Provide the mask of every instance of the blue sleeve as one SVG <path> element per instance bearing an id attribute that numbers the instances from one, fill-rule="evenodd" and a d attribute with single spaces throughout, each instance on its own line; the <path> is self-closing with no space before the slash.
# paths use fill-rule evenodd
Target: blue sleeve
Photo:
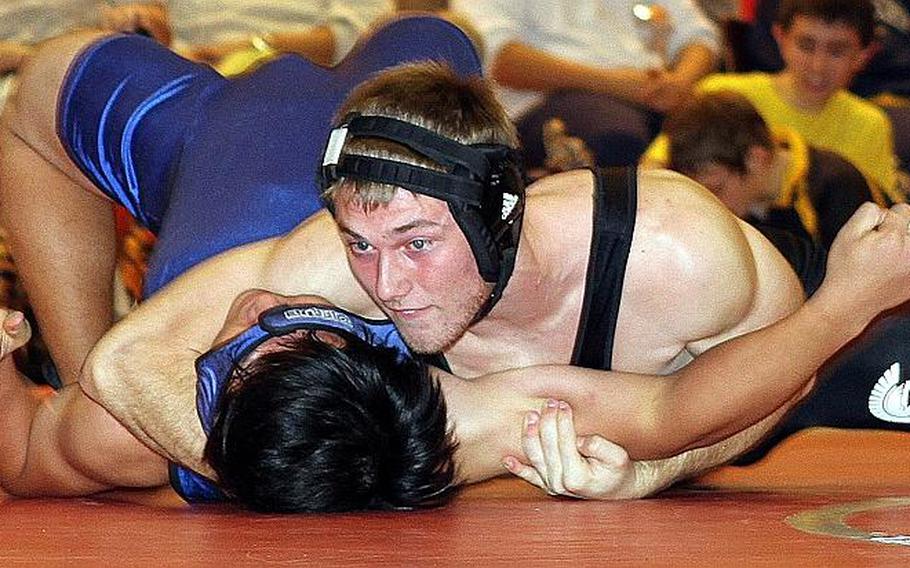
<path id="1" fill-rule="evenodd" d="M 106 38 L 91 46 L 77 58 L 69 70 L 58 100 L 57 125 L 58 137 L 70 157 L 90 180 L 111 199 L 127 208 L 140 221 L 154 231 L 158 230 L 170 196 L 169 177 L 180 157 L 183 143 L 192 128 L 196 110 L 207 94 L 225 81 L 209 68 L 183 59 L 150 39 L 135 35 L 119 35 Z"/>

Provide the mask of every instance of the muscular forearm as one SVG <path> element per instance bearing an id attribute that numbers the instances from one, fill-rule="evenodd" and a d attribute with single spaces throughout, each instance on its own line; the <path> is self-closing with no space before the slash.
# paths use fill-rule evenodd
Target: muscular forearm
<path id="1" fill-rule="evenodd" d="M 110 412 L 139 439 L 162 455 L 206 473 L 201 457 L 205 440 L 195 409 L 195 358 L 210 347 L 234 298 L 241 292 L 257 284 L 268 241 L 233 250 L 232 254 L 219 256 L 193 268 L 135 309 L 106 333 L 90 352 L 80 378 L 83 390 Z"/>
<path id="2" fill-rule="evenodd" d="M 718 441 L 756 422 L 807 388 L 818 367 L 859 332 L 863 326 L 845 325 L 845 321 L 833 321 L 811 301 L 789 317 L 765 328 L 718 345 L 678 372 L 672 381 L 666 383 L 667 391 L 660 399 L 663 403 L 654 410 L 661 423 L 655 430 L 670 433 L 670 437 L 676 437 L 681 449 Z M 692 409 L 698 409 L 698 418 L 693 420 Z M 772 353 L 775 361 L 771 365 L 768 358 Z"/>
<path id="3" fill-rule="evenodd" d="M 206 440 L 195 409 L 195 390 L 196 378 L 192 367 L 196 353 L 185 348 L 176 350 L 156 341 L 139 341 L 126 344 L 116 343 L 117 336 L 109 334 L 92 352 L 86 362 L 82 378 L 87 394 L 111 413 L 137 439 L 160 455 L 208 476 L 215 477 L 210 467 L 202 460 Z M 150 347 L 164 364 L 146 364 L 139 375 L 134 362 L 143 358 Z"/>
<path id="4" fill-rule="evenodd" d="M 138 438 L 163 455 L 207 475 L 212 473 L 202 459 L 205 440 L 196 411 L 196 390 L 195 359 L 210 348 L 234 299 L 242 292 L 251 288 L 262 288 L 283 292 L 310 290 L 323 293 L 331 300 L 356 311 L 366 297 L 344 268 L 329 271 L 325 266 L 345 267 L 346 263 L 340 241 L 334 231 L 318 231 L 311 240 L 295 231 L 291 236 L 278 240 L 271 239 L 232 249 L 192 268 L 138 307 L 109 331 L 90 353 L 80 381 L 86 393 L 105 407 Z M 301 254 L 309 250 L 319 250 L 321 254 Z M 333 223 L 326 215 L 321 223 Z"/>
<path id="5" fill-rule="evenodd" d="M 790 406 L 786 405 L 753 426 L 711 446 L 689 450 L 681 454 L 666 459 L 647 461 L 637 461 L 633 463 L 633 475 L 613 499 L 631 499 L 649 496 L 665 489 L 676 483 L 695 476 L 721 465 L 739 456 L 763 438 L 780 419 Z"/>
<path id="6" fill-rule="evenodd" d="M 252 285 L 250 279 L 260 272 L 261 256 L 254 253 L 258 246 L 237 249 L 236 254 L 222 255 L 195 267 L 145 302 L 119 322 L 97 343 L 88 356 L 80 380 L 83 390 L 112 414 L 136 437 L 158 453 L 204 474 L 212 473 L 202 460 L 205 439 L 195 408 L 196 390 L 195 359 L 210 347 L 234 298 Z M 236 273 L 237 269 L 248 271 L 244 275 Z"/>
<path id="7" fill-rule="evenodd" d="M 607 94 L 635 102 L 640 97 L 641 85 L 646 78 L 646 72 L 630 68 L 606 69 L 574 62 L 516 42 L 509 42 L 496 55 L 492 69 L 492 77 L 501 84 L 510 88 L 547 92 L 563 89 L 576 89 Z"/>
<path id="8" fill-rule="evenodd" d="M 563 366 L 543 366 L 518 369 L 474 379 L 469 386 L 496 393 L 501 406 L 499 415 L 510 416 L 538 406 L 547 398 L 566 400 L 579 409 L 576 419 L 580 432 L 600 435 L 624 447 L 635 460 L 664 458 L 689 449 L 715 443 L 753 425 L 784 405 L 792 404 L 805 393 L 818 366 L 857 332 L 859 328 L 833 323 L 811 303 L 788 318 L 769 327 L 721 344 L 672 375 L 664 377 L 617 372 L 609 372 Z M 781 360 L 769 365 L 768 353 L 773 353 Z M 514 452 L 515 448 L 505 448 L 504 453 Z M 501 439 L 510 439 L 502 432 Z"/>

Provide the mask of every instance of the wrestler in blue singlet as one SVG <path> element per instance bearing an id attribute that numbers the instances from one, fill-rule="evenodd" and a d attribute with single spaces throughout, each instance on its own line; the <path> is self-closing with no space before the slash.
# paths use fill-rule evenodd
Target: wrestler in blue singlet
<path id="1" fill-rule="evenodd" d="M 70 69 L 58 103 L 58 136 L 71 159 L 111 199 L 125 206 L 136 218 L 159 236 L 149 267 L 144 294 L 150 295 L 187 269 L 213 255 L 239 245 L 286 233 L 322 207 L 315 179 L 335 111 L 355 85 L 376 72 L 400 63 L 427 60 L 443 61 L 461 74 L 480 74 L 480 62 L 468 38 L 451 23 L 429 16 L 410 16 L 391 21 L 364 40 L 336 67 L 328 70 L 297 56 L 285 55 L 240 78 L 225 79 L 206 66 L 187 61 L 151 41 L 138 36 L 116 36 L 99 41 L 80 56 Z M 205 480 L 183 468 L 172 468 L 172 483 L 179 494 L 191 499 L 211 499 L 220 495 Z"/>
<path id="2" fill-rule="evenodd" d="M 58 134 L 70 157 L 95 184 L 159 236 L 149 267 L 146 296 L 198 262 L 232 247 L 285 233 L 322 207 L 314 180 L 335 111 L 354 86 L 381 69 L 409 61 L 442 60 L 462 74 L 480 74 L 480 62 L 468 38 L 451 23 L 429 16 L 410 16 L 391 21 L 364 40 L 336 67 L 328 70 L 297 56 L 285 55 L 244 76 L 229 81 L 203 65 L 190 62 L 140 36 L 117 36 L 100 41 L 80 56 L 71 69 L 59 99 Z"/>

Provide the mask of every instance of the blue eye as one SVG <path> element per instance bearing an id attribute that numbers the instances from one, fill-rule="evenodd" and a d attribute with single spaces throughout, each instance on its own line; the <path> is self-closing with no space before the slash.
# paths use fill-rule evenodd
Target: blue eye
<path id="1" fill-rule="evenodd" d="M 429 241 L 425 239 L 414 239 L 409 243 L 411 248 L 416 251 L 425 250 L 429 245 Z"/>
<path id="2" fill-rule="evenodd" d="M 361 253 L 368 252 L 371 248 L 370 244 L 364 241 L 355 241 L 350 243 L 349 242 L 349 246 L 354 253 Z"/>

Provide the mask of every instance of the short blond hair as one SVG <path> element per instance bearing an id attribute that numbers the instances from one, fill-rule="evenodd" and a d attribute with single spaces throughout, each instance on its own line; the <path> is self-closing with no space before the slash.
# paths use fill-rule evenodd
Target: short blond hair
<path id="1" fill-rule="evenodd" d="M 357 87 L 342 106 L 336 118 L 338 124 L 353 112 L 368 116 L 380 116 L 398 119 L 424 128 L 463 144 L 495 144 L 518 148 L 518 138 L 514 126 L 495 96 L 489 83 L 479 76 L 462 77 L 446 65 L 433 62 L 423 62 L 397 66 L 381 73 Z M 346 142 L 341 155 L 357 155 L 387 159 L 440 171 L 446 171 L 443 166 L 410 150 L 401 144 L 377 138 L 359 137 Z M 323 197 L 330 204 L 340 199 L 356 201 L 367 209 L 389 202 L 398 188 L 388 184 L 359 179 L 342 178 L 325 189 Z"/>

